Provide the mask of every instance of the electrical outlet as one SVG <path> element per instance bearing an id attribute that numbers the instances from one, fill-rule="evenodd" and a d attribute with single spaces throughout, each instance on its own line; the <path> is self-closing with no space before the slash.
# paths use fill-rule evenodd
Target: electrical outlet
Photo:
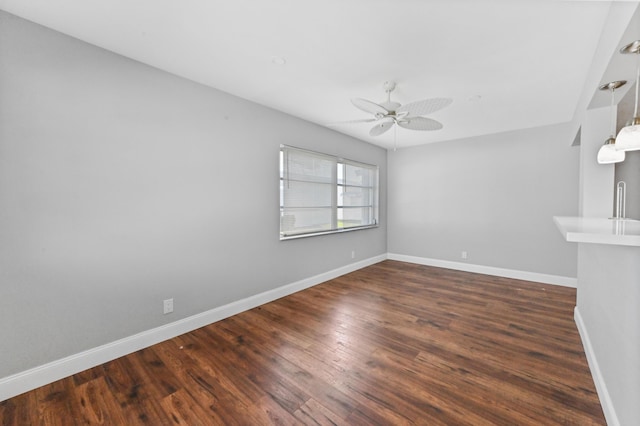
<path id="1" fill-rule="evenodd" d="M 468 255 L 467 251 L 462 251 L 461 254 L 461 258 L 463 259 L 467 259 Z"/>
<path id="2" fill-rule="evenodd" d="M 173 301 L 174 303 L 173 298 L 171 298 L 163 301 L 163 313 L 166 314 L 172 313 L 174 308 Z"/>
<path id="3" fill-rule="evenodd" d="M 351 253 L 351 258 L 354 259 L 355 259 L 355 250 L 352 250 Z"/>

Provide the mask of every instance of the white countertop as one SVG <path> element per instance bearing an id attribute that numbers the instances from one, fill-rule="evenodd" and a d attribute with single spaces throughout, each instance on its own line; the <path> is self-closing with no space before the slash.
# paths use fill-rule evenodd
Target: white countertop
<path id="1" fill-rule="evenodd" d="M 634 220 L 625 220 L 601 218 L 573 217 L 553 217 L 554 221 L 565 239 L 570 242 L 608 244 L 612 245 L 635 246 L 640 247 L 640 221 Z"/>

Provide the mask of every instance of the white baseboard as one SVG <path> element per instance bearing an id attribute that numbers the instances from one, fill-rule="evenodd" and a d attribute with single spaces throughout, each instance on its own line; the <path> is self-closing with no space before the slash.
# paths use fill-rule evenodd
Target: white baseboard
<path id="1" fill-rule="evenodd" d="M 619 426 L 620 424 L 609 393 L 593 349 L 587 330 L 577 305 L 574 310 L 574 319 L 578 329 L 584 348 L 588 363 L 606 420 L 609 426 Z"/>
<path id="2" fill-rule="evenodd" d="M 576 278 L 515 270 L 458 262 L 420 257 L 390 253 L 386 254 L 388 259 L 444 268 L 495 276 L 543 283 L 575 288 L 577 287 L 577 280 Z"/>
<path id="3" fill-rule="evenodd" d="M 0 402 L 36 388 L 96 366 L 185 333 L 272 301 L 379 262 L 388 258 L 385 254 L 357 262 L 283 286 L 201 313 L 100 346 L 9 376 L 0 379 Z"/>

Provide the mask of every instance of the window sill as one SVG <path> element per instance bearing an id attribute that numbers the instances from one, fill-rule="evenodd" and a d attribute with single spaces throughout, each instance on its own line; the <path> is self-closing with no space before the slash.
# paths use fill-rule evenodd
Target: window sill
<path id="1" fill-rule="evenodd" d="M 366 229 L 377 228 L 380 226 L 376 223 L 375 225 L 371 225 L 341 229 L 309 233 L 286 236 L 280 236 L 280 241 L 297 239 L 316 236 L 332 234 L 349 232 Z"/>

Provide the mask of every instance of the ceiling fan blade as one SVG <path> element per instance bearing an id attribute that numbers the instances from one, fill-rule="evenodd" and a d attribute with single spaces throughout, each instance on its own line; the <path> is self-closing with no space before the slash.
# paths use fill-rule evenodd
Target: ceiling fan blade
<path id="1" fill-rule="evenodd" d="M 328 126 L 336 126 L 348 124 L 365 123 L 374 122 L 378 120 L 374 118 L 370 118 L 372 119 L 366 119 L 352 120 L 339 122 L 335 122 L 326 124 Z"/>
<path id="2" fill-rule="evenodd" d="M 446 107 L 452 103 L 452 99 L 448 98 L 430 98 L 432 99 L 427 99 L 413 102 L 403 105 L 397 109 L 397 113 L 407 112 L 409 115 L 413 116 L 426 115 L 442 109 Z"/>
<path id="3" fill-rule="evenodd" d="M 370 101 L 360 98 L 354 98 L 350 100 L 354 106 L 363 111 L 375 115 L 385 115 L 389 114 L 389 111 L 380 105 Z"/>
<path id="4" fill-rule="evenodd" d="M 395 123 L 392 121 L 388 121 L 375 125 L 372 129 L 371 127 L 370 133 L 369 131 L 370 136 L 378 136 L 384 133 L 390 129 L 393 125 Z"/>
<path id="5" fill-rule="evenodd" d="M 429 131 L 442 129 L 443 125 L 439 122 L 435 120 L 429 118 L 421 117 L 409 117 L 401 121 L 398 121 L 398 125 L 402 127 L 407 129 L 414 130 Z"/>

